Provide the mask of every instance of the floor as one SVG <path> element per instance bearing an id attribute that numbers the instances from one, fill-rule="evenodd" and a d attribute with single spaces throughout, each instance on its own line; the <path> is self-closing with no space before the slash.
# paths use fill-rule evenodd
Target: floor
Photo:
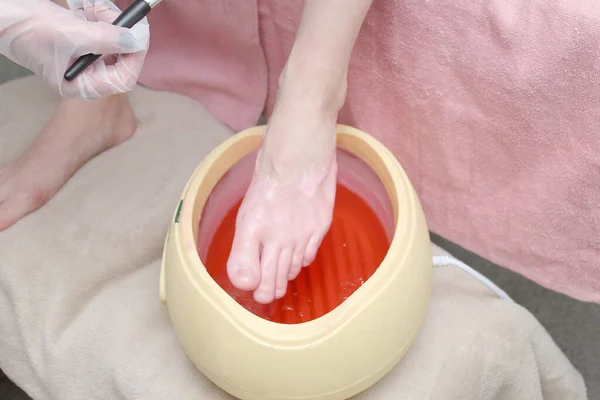
<path id="1" fill-rule="evenodd" d="M 506 291 L 513 299 L 533 313 L 547 330 L 574 365 L 583 375 L 587 385 L 590 400 L 600 400 L 600 305 L 584 303 L 572 299 L 560 294 L 549 291 L 526 279 L 461 248 L 450 242 L 432 233 L 432 238 L 435 243 L 446 249 L 461 260 L 485 275 Z M 6 378 L 0 373 L 0 400 L 25 400 L 30 399 Z M 29 73 L 0 56 L 0 83 L 20 76 L 24 76 Z"/>

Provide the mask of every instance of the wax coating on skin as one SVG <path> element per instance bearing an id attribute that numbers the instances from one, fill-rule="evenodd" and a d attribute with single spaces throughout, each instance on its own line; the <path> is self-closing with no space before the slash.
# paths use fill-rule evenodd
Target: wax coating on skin
<path id="1" fill-rule="evenodd" d="M 306 322 L 325 314 L 339 305 L 367 280 L 377 268 L 387 253 L 393 232 L 393 212 L 386 190 L 377 176 L 363 161 L 343 150 L 337 150 L 337 156 L 339 167 L 336 201 L 331 228 L 325 237 L 314 262 L 302 270 L 296 278 L 288 283 L 288 290 L 284 297 L 267 304 L 260 304 L 253 299 L 252 292 L 236 289 L 227 278 L 226 265 L 235 229 L 235 216 L 251 176 L 256 154 L 250 154 L 237 163 L 218 183 L 205 206 L 198 232 L 198 252 L 209 273 L 222 288 L 248 310 L 261 317 L 278 323 L 291 324 Z"/>

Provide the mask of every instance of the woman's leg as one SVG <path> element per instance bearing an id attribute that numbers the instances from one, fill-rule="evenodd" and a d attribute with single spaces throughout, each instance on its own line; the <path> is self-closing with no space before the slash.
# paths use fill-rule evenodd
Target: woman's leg
<path id="1" fill-rule="evenodd" d="M 116 95 L 90 102 L 66 99 L 61 102 L 55 114 L 45 127 L 43 131 L 23 154 L 10 164 L 0 167 L 0 231 L 10 226 L 21 218 L 45 204 L 66 182 L 75 172 L 89 160 L 100 153 L 123 142 L 133 135 L 136 128 L 136 120 L 126 95 Z M 63 7 L 67 7 L 66 0 L 51 0 Z"/>

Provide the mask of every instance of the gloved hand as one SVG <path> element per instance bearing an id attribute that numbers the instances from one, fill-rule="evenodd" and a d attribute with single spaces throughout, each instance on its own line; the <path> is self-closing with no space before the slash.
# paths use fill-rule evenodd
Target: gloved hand
<path id="1" fill-rule="evenodd" d="M 68 0 L 70 10 L 53 3 L 49 0 L 0 0 L 0 53 L 41 77 L 64 97 L 90 99 L 131 91 L 137 82 L 149 45 L 149 26 L 146 18 L 130 29 L 110 25 L 121 12 L 108 0 Z M 98 60 L 71 82 L 64 80 L 63 76 L 66 71 L 78 57 L 88 53 L 108 55 Z"/>

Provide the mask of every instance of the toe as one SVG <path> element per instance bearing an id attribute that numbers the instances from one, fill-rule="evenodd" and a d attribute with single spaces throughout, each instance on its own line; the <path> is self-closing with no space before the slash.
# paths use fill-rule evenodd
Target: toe
<path id="1" fill-rule="evenodd" d="M 259 248 L 260 244 L 257 235 L 242 227 L 236 229 L 231 252 L 227 264 L 227 271 L 230 281 L 238 289 L 248 291 L 256 289 L 260 282 L 261 277 L 260 268 Z"/>
<path id="2" fill-rule="evenodd" d="M 304 256 L 303 263 L 303 267 L 309 266 L 315 259 L 320 245 L 322 241 L 323 237 L 322 235 L 313 235 L 308 242 Z"/>
<path id="3" fill-rule="evenodd" d="M 4 230 L 15 224 L 20 218 L 19 214 L 15 208 L 11 208 L 10 204 L 6 202 L 2 202 L 0 199 L 0 231 Z"/>
<path id="4" fill-rule="evenodd" d="M 4 230 L 10 227 L 15 224 L 18 220 L 18 218 L 11 218 L 10 216 L 0 215 L 0 231 Z"/>
<path id="5" fill-rule="evenodd" d="M 292 261 L 292 257 L 293 253 L 292 248 L 286 248 L 281 251 L 278 262 L 276 275 L 275 286 L 275 299 L 279 299 L 285 296 L 287 290 L 288 280 L 288 275 L 290 272 Z"/>
<path id="6" fill-rule="evenodd" d="M 261 260 L 261 273 L 260 282 L 254 293 L 254 298 L 258 303 L 267 304 L 273 301 L 275 297 L 275 288 L 276 276 L 280 252 L 280 250 L 274 245 L 266 245 L 262 253 Z"/>
<path id="7" fill-rule="evenodd" d="M 306 242 L 301 245 L 297 246 L 294 250 L 290 270 L 288 274 L 288 280 L 293 280 L 297 277 L 301 270 L 303 265 L 304 255 L 306 251 Z"/>
<path id="8" fill-rule="evenodd" d="M 20 199 L 14 197 L 10 197 L 6 199 L 0 199 L 0 231 L 1 231 L 10 227 L 27 215 L 36 210 L 40 207 L 39 203 L 35 201 L 35 199 L 24 198 Z"/>

